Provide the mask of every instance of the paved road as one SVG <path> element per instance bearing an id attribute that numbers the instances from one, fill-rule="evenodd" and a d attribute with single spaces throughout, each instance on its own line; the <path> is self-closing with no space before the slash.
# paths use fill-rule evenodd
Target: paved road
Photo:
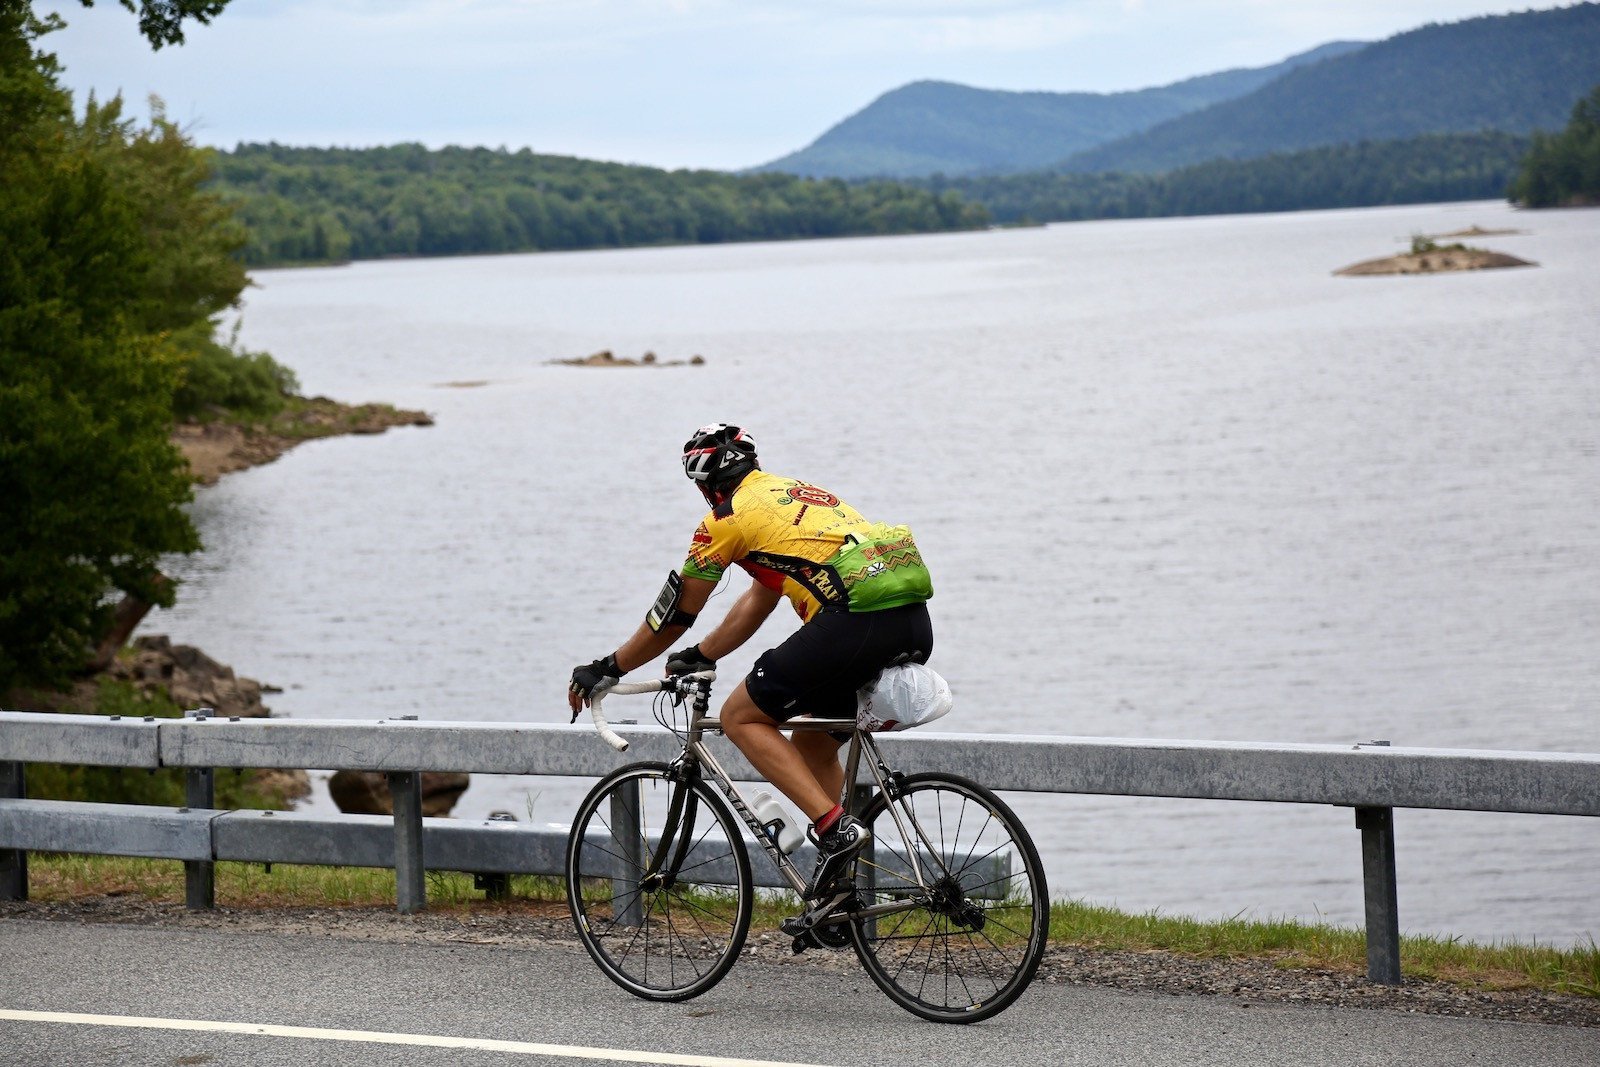
<path id="1" fill-rule="evenodd" d="M 0 1063 L 12 1067 L 75 1065 L 406 1065 L 634 1063 L 744 1063 L 826 1065 L 932 1064 L 1285 1067 L 1298 1064 L 1595 1067 L 1600 1064 L 1600 1030 L 1450 1019 L 1372 1010 L 1258 1005 L 1220 998 L 1188 998 L 1036 984 L 1008 1013 L 970 1028 L 925 1024 L 894 1006 L 859 972 L 742 962 L 717 990 L 683 1005 L 656 1005 L 629 998 L 600 975 L 579 948 L 361 942 L 283 933 L 189 930 L 0 919 Z"/>

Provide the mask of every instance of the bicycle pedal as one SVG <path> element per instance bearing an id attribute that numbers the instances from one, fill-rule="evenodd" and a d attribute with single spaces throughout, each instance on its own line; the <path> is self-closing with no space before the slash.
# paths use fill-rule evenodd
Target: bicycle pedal
<path id="1" fill-rule="evenodd" d="M 805 952 L 808 948 L 817 947 L 816 944 L 809 934 L 794 937 L 792 944 L 792 955 L 799 955 Z"/>

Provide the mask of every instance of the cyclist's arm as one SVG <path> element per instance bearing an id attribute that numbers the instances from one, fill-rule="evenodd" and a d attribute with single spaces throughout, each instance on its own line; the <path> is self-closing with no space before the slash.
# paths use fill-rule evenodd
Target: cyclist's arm
<path id="1" fill-rule="evenodd" d="M 780 592 L 753 581 L 750 587 L 730 609 L 720 624 L 699 642 L 700 652 L 711 660 L 717 660 L 737 649 L 757 631 L 783 597 Z"/>
<path id="2" fill-rule="evenodd" d="M 664 624 L 659 631 L 653 630 L 646 624 L 641 624 L 637 631 L 615 651 L 617 665 L 624 671 L 630 671 L 651 661 L 668 650 L 687 630 L 687 626 L 679 624 Z M 693 616 L 702 609 L 716 586 L 716 582 L 684 575 L 682 579 L 682 588 L 676 607 Z"/>

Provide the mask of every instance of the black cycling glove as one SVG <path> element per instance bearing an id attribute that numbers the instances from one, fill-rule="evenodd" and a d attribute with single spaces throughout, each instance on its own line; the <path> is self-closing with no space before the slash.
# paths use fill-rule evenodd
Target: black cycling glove
<path id="1" fill-rule="evenodd" d="M 602 693 L 616 683 L 624 672 L 618 667 L 614 653 L 585 665 L 578 666 L 573 670 L 569 691 L 578 695 L 581 699 L 580 707 L 589 704 L 597 690 Z M 575 722 L 578 713 L 574 710 L 571 722 Z"/>
<path id="2" fill-rule="evenodd" d="M 666 662 L 666 673 L 671 676 L 690 674 L 714 670 L 716 665 L 714 661 L 705 656 L 701 651 L 699 645 L 695 644 L 670 654 Z"/>

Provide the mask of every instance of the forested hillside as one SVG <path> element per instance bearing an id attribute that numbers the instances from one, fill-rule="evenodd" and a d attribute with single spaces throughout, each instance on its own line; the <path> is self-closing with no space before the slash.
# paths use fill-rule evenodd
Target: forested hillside
<path id="1" fill-rule="evenodd" d="M 1404 138 L 1421 134 L 1494 130 L 1523 134 L 1560 128 L 1573 102 L 1600 80 L 1600 4 L 1587 3 L 1567 8 L 1474 19 L 1445 25 L 1430 25 L 1287 74 L 1247 95 L 1167 122 L 1145 132 L 1077 154 L 1066 161 L 1063 168 L 1077 172 L 1110 171 L 1156 172 L 1218 158 L 1240 159 L 1324 145 Z"/>
<path id="2" fill-rule="evenodd" d="M 1503 197 L 1530 142 L 1523 136 L 1499 133 L 1427 135 L 1406 140 L 1334 146 L 1243 161 L 1218 160 L 1157 175 L 1032 173 L 1024 175 L 933 180 L 922 184 L 941 193 L 956 191 L 983 205 L 1000 222 L 1030 222 L 1278 211 Z"/>
<path id="3" fill-rule="evenodd" d="M 1559 136 L 1538 136 L 1510 191 L 1511 198 L 1525 206 L 1536 208 L 1566 206 L 1600 205 L 1600 84 L 1588 96 L 1576 104 L 1566 128 Z"/>
<path id="4" fill-rule="evenodd" d="M 828 130 L 810 146 L 756 169 L 817 177 L 924 177 L 939 173 L 954 175 L 985 171 L 1016 172 L 1049 167 L 1077 151 L 1148 128 L 1173 117 L 1246 94 L 1296 68 L 1364 47 L 1358 42 L 1334 42 L 1267 67 L 1230 70 L 1144 90 L 1116 93 L 1007 92 L 934 81 L 921 81 L 895 89 Z"/>
<path id="5" fill-rule="evenodd" d="M 987 215 L 954 196 L 887 182 L 814 181 L 781 174 L 738 176 L 709 171 L 671 171 L 485 148 L 427 149 L 417 144 L 367 149 L 294 148 L 251 144 L 216 155 L 215 188 L 235 205 L 250 234 L 243 256 L 252 265 L 415 255 L 441 255 L 921 232 L 981 227 Z"/>

